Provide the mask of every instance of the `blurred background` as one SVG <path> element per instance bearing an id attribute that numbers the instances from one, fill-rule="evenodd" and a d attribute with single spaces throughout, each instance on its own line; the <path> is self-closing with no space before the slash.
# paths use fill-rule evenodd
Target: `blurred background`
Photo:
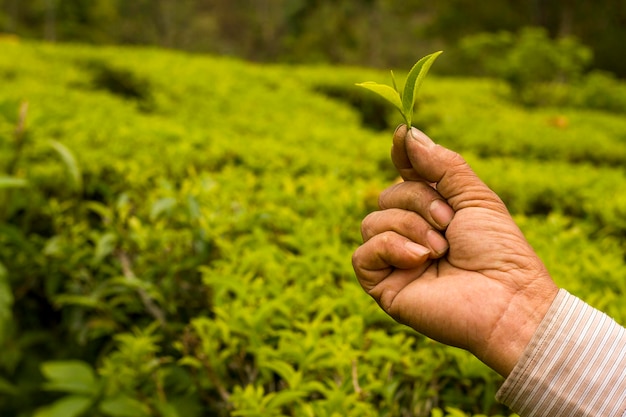
<path id="1" fill-rule="evenodd" d="M 485 0 L 478 2 L 471 0 L 426 1 L 358 0 L 327 1 L 321 0 L 0 0 L 0 31 L 26 38 L 44 39 L 53 42 L 85 42 L 95 44 L 137 44 L 230 55 L 250 60 L 265 62 L 322 63 L 344 64 L 375 67 L 408 67 L 415 61 L 421 50 L 444 49 L 449 53 L 454 51 L 465 36 L 481 32 L 516 31 L 525 26 L 543 27 L 551 37 L 573 36 L 592 50 L 594 68 L 612 72 L 622 78 L 626 76 L 626 54 L 623 49 L 626 38 L 626 0 L 599 0 L 591 2 L 568 0 Z M 439 64 L 439 71 L 450 73 L 467 72 L 467 68 L 450 58 Z"/>

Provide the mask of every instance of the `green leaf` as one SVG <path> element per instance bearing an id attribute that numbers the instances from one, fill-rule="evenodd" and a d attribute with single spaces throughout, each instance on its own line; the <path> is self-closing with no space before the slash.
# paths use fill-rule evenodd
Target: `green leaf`
<path id="1" fill-rule="evenodd" d="M 147 406 L 135 399 L 124 395 L 116 396 L 118 397 L 103 400 L 100 404 L 100 410 L 107 415 L 114 417 L 140 417 L 149 415 L 149 410 Z"/>
<path id="2" fill-rule="evenodd" d="M 117 241 L 117 237 L 114 233 L 108 232 L 101 235 L 97 240 L 93 260 L 93 265 L 98 265 L 108 256 L 114 251 L 116 246 Z"/>
<path id="3" fill-rule="evenodd" d="M 278 360 L 273 360 L 260 364 L 264 367 L 270 369 L 275 372 L 282 377 L 283 380 L 285 380 L 291 389 L 297 389 L 302 379 L 302 374 L 298 371 L 294 370 L 293 366 L 288 363 L 284 361 Z"/>
<path id="4" fill-rule="evenodd" d="M 392 82 L 392 84 L 395 91 L 399 93 L 399 89 L 398 89 L 395 77 L 393 70 L 390 71 Z"/>
<path id="5" fill-rule="evenodd" d="M 181 417 L 181 415 L 173 404 L 165 402 L 157 402 L 155 405 L 160 417 Z"/>
<path id="6" fill-rule="evenodd" d="M 28 181 L 24 179 L 10 176 L 0 176 L 0 189 L 5 188 L 20 188 L 25 187 L 29 185 Z"/>
<path id="7" fill-rule="evenodd" d="M 425 77 L 436 58 L 443 52 L 439 51 L 424 57 L 417 62 L 409 72 L 405 84 L 403 93 L 401 95 L 398 89 L 393 71 L 391 73 L 393 88 L 389 86 L 370 81 L 362 83 L 355 84 L 376 93 L 394 105 L 399 110 L 403 117 L 407 126 L 411 127 L 412 116 L 415 103 L 415 99 Z"/>
<path id="8" fill-rule="evenodd" d="M 166 197 L 158 200 L 152 205 L 150 212 L 150 219 L 153 221 L 157 219 L 161 214 L 168 214 L 176 207 L 177 203 L 176 198 Z"/>
<path id="9" fill-rule="evenodd" d="M 67 396 L 60 399 L 48 407 L 42 408 L 37 411 L 34 417 L 77 417 L 82 415 L 90 406 L 92 401 L 91 398 L 80 396 Z"/>
<path id="10" fill-rule="evenodd" d="M 446 417 L 467 417 L 467 414 L 463 412 L 463 411 L 456 408 L 450 407 L 445 407 L 446 415 Z"/>
<path id="11" fill-rule="evenodd" d="M 293 403 L 297 401 L 307 397 L 308 395 L 307 391 L 295 390 L 286 390 L 275 393 L 267 403 L 267 409 L 279 409 L 284 406 L 288 404 Z"/>
<path id="12" fill-rule="evenodd" d="M 189 366 L 196 369 L 201 369 L 202 367 L 202 362 L 194 357 L 190 356 L 184 356 L 184 357 L 177 361 L 177 364 L 181 366 Z"/>
<path id="13" fill-rule="evenodd" d="M 400 94 L 395 90 L 392 87 L 374 82 L 368 81 L 369 82 L 358 83 L 356 85 L 364 88 L 376 93 L 387 100 L 391 103 L 402 113 L 402 104 Z"/>
<path id="14" fill-rule="evenodd" d="M 7 270 L 1 262 L 0 265 L 0 347 L 8 335 L 8 330 L 13 318 L 12 307 L 14 299 L 11 287 L 9 283 Z"/>
<path id="15" fill-rule="evenodd" d="M 102 303 L 98 295 L 92 293 L 88 295 L 82 295 L 62 294 L 53 298 L 54 303 L 58 304 L 61 307 L 68 305 L 79 306 L 89 308 L 97 309 L 102 307 Z"/>
<path id="16" fill-rule="evenodd" d="M 435 60 L 443 51 L 439 51 L 424 57 L 417 62 L 409 72 L 406 80 L 402 97 L 402 111 L 407 121 L 407 126 L 410 127 L 412 115 L 415 103 L 415 99 L 420 88 L 430 68 Z"/>
<path id="17" fill-rule="evenodd" d="M 44 387 L 49 390 L 85 394 L 95 394 L 98 390 L 98 384 L 93 370 L 87 363 L 76 360 L 69 360 L 67 361 L 54 361 L 44 362 L 41 367 L 42 374 L 50 381 Z"/>
<path id="18" fill-rule="evenodd" d="M 75 190 L 81 191 L 83 188 L 82 176 L 80 168 L 76 159 L 73 154 L 66 146 L 59 142 L 54 140 L 49 140 L 50 146 L 58 153 L 65 165 L 72 180 L 74 184 Z"/>
<path id="19" fill-rule="evenodd" d="M 1 377 L 0 378 L 0 393 L 4 394 L 13 395 L 17 395 L 19 391 L 18 390 L 16 386 L 14 385 L 9 381 Z"/>
<path id="20" fill-rule="evenodd" d="M 435 408 L 431 410 L 431 417 L 444 417 L 443 412 L 440 408 Z"/>

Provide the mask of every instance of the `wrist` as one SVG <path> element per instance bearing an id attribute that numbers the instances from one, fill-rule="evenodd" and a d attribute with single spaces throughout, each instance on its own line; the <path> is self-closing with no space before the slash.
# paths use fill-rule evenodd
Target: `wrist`
<path id="1" fill-rule="evenodd" d="M 549 310 L 558 292 L 558 288 L 548 276 L 544 285 L 529 294 L 517 295 L 512 299 L 486 342 L 484 350 L 475 355 L 491 368 L 504 377 L 508 376 L 522 356 L 529 343 Z"/>

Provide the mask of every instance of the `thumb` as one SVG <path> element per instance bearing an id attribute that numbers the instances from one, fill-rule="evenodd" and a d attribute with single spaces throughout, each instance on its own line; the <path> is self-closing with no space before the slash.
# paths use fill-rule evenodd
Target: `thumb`
<path id="1" fill-rule="evenodd" d="M 467 207 L 487 207 L 506 211 L 504 204 L 500 199 L 474 172 L 465 160 L 457 153 L 434 143 L 427 135 L 413 127 L 407 131 L 405 139 L 406 152 L 413 168 L 418 175 L 425 180 L 436 185 L 436 189 L 448 202 L 455 211 Z"/>

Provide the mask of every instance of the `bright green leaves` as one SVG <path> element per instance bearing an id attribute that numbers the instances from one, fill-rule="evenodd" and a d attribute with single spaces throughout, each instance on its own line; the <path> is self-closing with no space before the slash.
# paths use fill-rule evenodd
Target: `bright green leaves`
<path id="1" fill-rule="evenodd" d="M 91 366 L 83 362 L 75 360 L 57 361 L 44 362 L 41 367 L 42 374 L 49 380 L 45 386 L 48 390 L 58 391 L 62 391 L 70 393 L 92 395 L 96 393 L 99 388 L 95 374 Z"/>
<path id="2" fill-rule="evenodd" d="M 46 390 L 63 392 L 68 394 L 50 405 L 46 407 L 41 408 L 35 413 L 35 417 L 78 417 L 84 414 L 91 406 L 96 398 L 99 394 L 100 386 L 99 382 L 94 371 L 90 365 L 84 362 L 76 360 L 69 360 L 65 361 L 54 361 L 44 362 L 41 367 L 42 374 L 48 379 L 44 386 Z"/>
<path id="3" fill-rule="evenodd" d="M 67 394 L 48 406 L 39 408 L 34 417 L 78 417 L 92 414 L 87 412 L 96 408 L 107 417 L 146 417 L 150 415 L 150 407 L 133 397 L 134 393 L 122 392 L 119 385 L 110 375 L 111 362 L 122 362 L 130 355 L 139 354 L 138 361 L 145 364 L 146 369 L 138 369 L 142 366 L 130 366 L 132 371 L 125 373 L 116 368 L 116 377 L 128 379 L 137 384 L 141 381 L 140 372 L 145 370 L 152 371 L 151 376 L 160 378 L 154 368 L 155 361 L 145 357 L 142 353 L 150 352 L 155 349 L 153 341 L 145 339 L 150 337 L 142 334 L 134 335 L 124 334 L 118 335 L 118 339 L 122 339 L 122 346 L 125 342 L 133 350 L 128 354 L 120 349 L 105 359 L 107 368 L 103 368 L 102 377 L 98 377 L 95 369 L 87 363 L 77 360 L 55 361 L 44 362 L 41 366 L 41 372 L 47 380 L 43 387 L 47 390 L 61 392 Z M 159 402 L 153 405 L 163 411 L 160 415 L 170 417 L 179 415 L 166 404 Z"/>
<path id="4" fill-rule="evenodd" d="M 57 141 L 53 140 L 49 140 L 48 142 L 51 147 L 56 151 L 62 160 L 65 165 L 67 169 L 72 182 L 73 189 L 80 191 L 82 191 L 83 186 L 81 170 L 76 158 L 69 148 Z"/>
<path id="5" fill-rule="evenodd" d="M 430 68 L 435 60 L 443 51 L 439 51 L 424 57 L 417 62 L 410 71 L 407 77 L 402 98 L 402 102 L 405 118 L 407 121 L 407 126 L 411 127 L 411 118 L 415 104 L 417 94 Z"/>
<path id="6" fill-rule="evenodd" d="M 387 100 L 391 103 L 404 115 L 403 106 L 399 92 L 395 89 L 387 85 L 379 84 L 375 82 L 370 81 L 358 84 L 357 85 L 367 89 L 376 93 Z"/>
<path id="7" fill-rule="evenodd" d="M 393 72 L 391 72 L 393 87 L 373 82 L 367 82 L 356 84 L 360 86 L 376 93 L 390 102 L 399 110 L 403 117 L 407 126 L 411 126 L 413 112 L 415 105 L 417 94 L 429 70 L 433 63 L 443 51 L 438 51 L 422 58 L 413 66 L 408 75 L 402 93 L 398 90 Z"/>

